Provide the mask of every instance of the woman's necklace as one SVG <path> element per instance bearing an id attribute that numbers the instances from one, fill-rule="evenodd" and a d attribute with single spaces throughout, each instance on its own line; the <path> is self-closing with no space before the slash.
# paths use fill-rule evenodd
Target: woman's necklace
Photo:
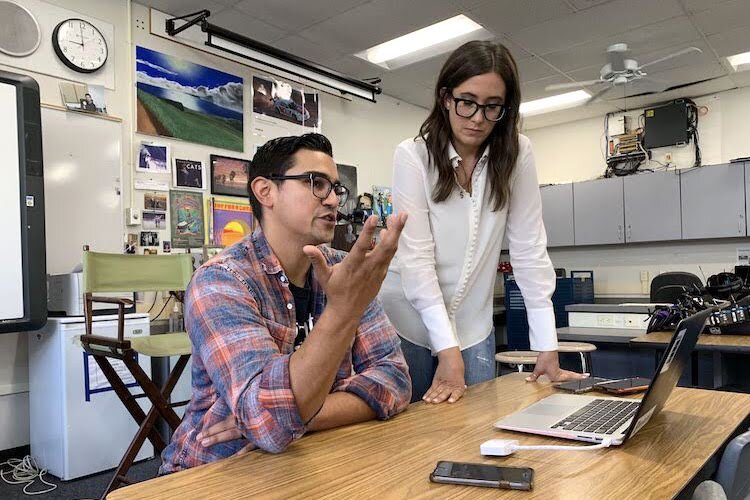
<path id="1" fill-rule="evenodd" d="M 460 189 L 459 196 L 464 199 L 464 194 L 467 193 L 471 196 L 471 185 L 473 173 L 478 161 L 474 162 L 470 172 L 467 174 L 463 166 L 464 164 L 460 158 L 458 161 L 458 167 L 454 171 L 454 175 L 456 182 Z M 457 173 L 460 169 L 462 176 L 465 176 L 464 181 L 465 182 L 461 182 Z"/>

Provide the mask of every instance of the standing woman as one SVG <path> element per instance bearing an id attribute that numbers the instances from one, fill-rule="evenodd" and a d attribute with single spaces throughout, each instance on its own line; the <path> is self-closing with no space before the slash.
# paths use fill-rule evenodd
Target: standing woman
<path id="1" fill-rule="evenodd" d="M 413 385 L 413 399 L 435 403 L 456 401 L 465 393 L 466 387 L 495 377 L 495 337 L 492 319 L 494 282 L 504 234 L 507 238 L 514 275 L 523 296 L 527 311 L 531 349 L 540 352 L 530 381 L 545 373 L 554 382 L 584 376 L 559 369 L 554 313 L 551 299 L 557 279 L 547 252 L 540 193 L 530 140 L 519 134 L 520 88 L 516 63 L 506 47 L 495 42 L 475 41 L 466 43 L 451 54 L 439 74 L 432 111 L 420 129 L 418 137 L 401 142 L 394 154 L 393 203 L 395 212 L 408 212 L 409 219 L 402 233 L 399 248 L 380 293 L 387 313 L 402 337 L 402 348 L 408 363 Z"/>

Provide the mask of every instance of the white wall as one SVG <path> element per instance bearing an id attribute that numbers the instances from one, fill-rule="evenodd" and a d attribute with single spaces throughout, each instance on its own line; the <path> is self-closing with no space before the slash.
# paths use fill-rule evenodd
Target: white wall
<path id="1" fill-rule="evenodd" d="M 640 282 L 641 271 L 649 272 L 649 280 L 661 272 L 672 270 L 686 270 L 705 277 L 723 270 L 731 270 L 736 260 L 736 246 L 747 246 L 748 238 L 739 238 L 696 242 L 682 242 L 663 244 L 616 245 L 549 250 L 554 266 L 577 270 L 594 269 L 596 295 L 625 296 L 648 296 L 648 288 Z M 601 117 L 524 131 L 534 145 L 540 184 L 561 183 L 593 179 L 602 175 L 605 169 L 603 128 L 605 120 Z M 699 119 L 700 144 L 705 165 L 727 163 L 731 158 L 750 156 L 750 143 L 747 139 L 747 121 L 750 114 L 750 87 L 694 99 L 699 106 L 708 106 L 708 114 Z M 694 150 L 691 144 L 683 148 L 660 148 L 654 151 L 654 159 L 664 162 L 664 153 L 671 152 L 678 169 L 691 166 L 694 159 Z M 635 110 L 627 114 L 637 117 L 643 110 Z M 658 167 L 656 162 L 648 166 Z"/>
<path id="2" fill-rule="evenodd" d="M 29 444 L 28 413 L 28 374 L 27 333 L 0 334 L 0 450 Z M 107 105 L 110 114 L 123 118 L 123 145 L 130 142 L 130 125 L 128 121 L 129 97 L 129 62 L 126 56 L 128 47 L 127 32 L 128 3 L 121 0 L 46 0 L 46 2 L 102 20 L 115 26 L 114 35 L 114 47 L 109 48 L 115 55 L 111 62 L 114 66 L 115 76 L 115 90 L 106 90 Z M 41 102 L 62 105 L 58 84 L 62 79 L 46 75 L 44 67 L 35 67 L 35 71 L 20 70 L 9 66 L 0 65 L 3 70 L 31 75 L 40 85 Z M 42 44 L 38 50 L 52 50 L 49 43 L 51 28 L 47 26 L 42 26 Z M 47 242 L 47 250 L 52 253 L 55 249 L 55 242 Z M 78 81 L 85 83 L 87 78 L 82 75 Z M 28 58 L 34 63 L 34 54 Z"/>
<path id="3" fill-rule="evenodd" d="M 123 119 L 122 192 L 122 208 L 131 206 L 131 190 L 136 146 L 143 139 L 164 141 L 172 146 L 172 154 L 192 158 L 198 155 L 207 161 L 209 153 L 251 157 L 252 123 L 250 117 L 250 77 L 256 72 L 244 65 L 197 51 L 133 28 L 131 45 L 128 33 L 132 20 L 146 15 L 146 8 L 132 3 L 132 15 L 129 21 L 128 1 L 122 0 L 45 0 L 50 3 L 97 18 L 113 25 L 115 36 L 112 62 L 115 66 L 115 89 L 106 91 L 108 113 Z M 242 76 L 246 83 L 245 155 L 175 140 L 163 140 L 133 133 L 134 91 L 132 52 L 136 44 Z M 357 99 L 349 101 L 322 93 L 323 133 L 331 139 L 337 161 L 357 166 L 359 191 L 369 191 L 373 184 L 390 185 L 392 153 L 398 143 L 405 138 L 414 135 L 428 111 L 381 95 L 376 104 Z M 29 444 L 27 333 L 0 335 L 0 450 Z M 42 102 L 61 105 L 58 83 L 62 79 L 46 75 L 44 68 L 28 71 L 0 65 L 1 69 L 29 74 L 39 82 Z M 136 192 L 132 205 L 142 208 L 143 192 Z M 47 242 L 48 252 L 55 252 L 55 242 Z M 126 228 L 125 232 L 138 232 L 140 228 Z M 86 77 L 82 75 L 78 81 L 86 83 Z M 49 34 L 43 30 L 43 38 Z"/>

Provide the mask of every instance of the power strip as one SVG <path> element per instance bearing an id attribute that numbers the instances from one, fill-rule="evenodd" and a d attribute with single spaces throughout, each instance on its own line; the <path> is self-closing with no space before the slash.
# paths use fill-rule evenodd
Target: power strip
<path id="1" fill-rule="evenodd" d="M 750 334 L 750 305 L 743 305 L 735 304 L 710 314 L 707 323 L 705 332 L 713 334 Z"/>

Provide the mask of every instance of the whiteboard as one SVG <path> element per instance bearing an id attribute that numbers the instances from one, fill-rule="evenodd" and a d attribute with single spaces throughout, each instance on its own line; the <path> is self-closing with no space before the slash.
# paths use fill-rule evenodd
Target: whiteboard
<path id="1" fill-rule="evenodd" d="M 122 201 L 119 193 L 122 146 L 122 123 L 103 119 L 81 113 L 42 108 L 42 122 L 45 196 L 47 270 L 48 274 L 68 273 L 80 263 L 83 244 L 88 244 L 93 251 L 121 253 L 123 249 L 123 220 Z"/>
<path id="2" fill-rule="evenodd" d="M 20 186 L 16 86 L 0 82 L 0 180 L 0 233 L 2 240 L 0 251 L 0 320 L 20 319 L 24 316 L 23 291 L 23 277 Z"/>

